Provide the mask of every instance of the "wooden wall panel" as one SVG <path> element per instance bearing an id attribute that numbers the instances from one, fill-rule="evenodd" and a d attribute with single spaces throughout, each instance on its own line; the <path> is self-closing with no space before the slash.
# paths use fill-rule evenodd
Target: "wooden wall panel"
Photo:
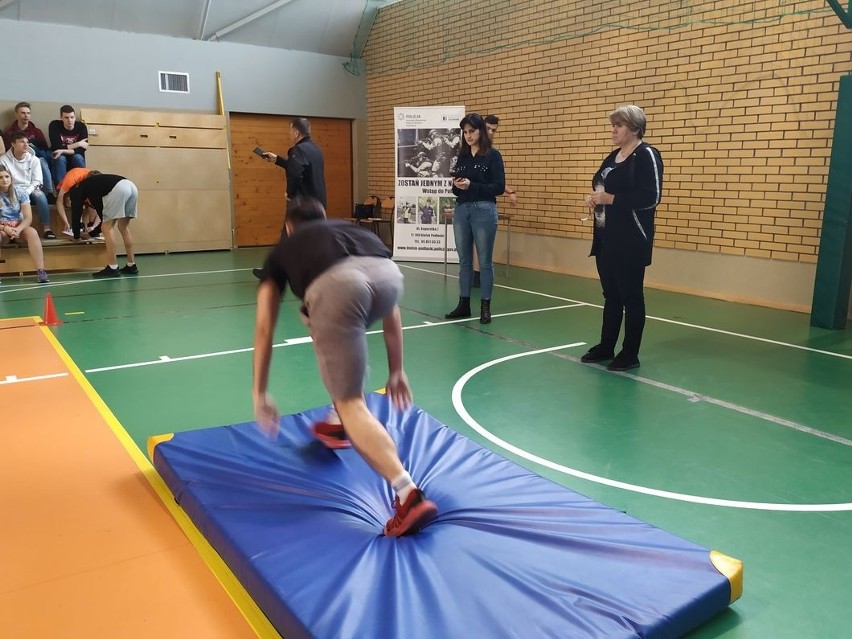
<path id="1" fill-rule="evenodd" d="M 161 127 L 155 129 L 158 140 L 158 145 L 162 147 L 206 148 L 227 149 L 227 135 L 225 129 L 196 129 L 173 127 Z"/>
<path id="2" fill-rule="evenodd" d="M 101 146 L 129 146 L 154 147 L 158 145 L 158 128 L 149 126 L 101 124 L 88 125 L 90 144 Z"/>
<path id="3" fill-rule="evenodd" d="M 132 125 L 143 126 L 156 126 L 159 113 L 154 111 L 141 111 L 126 109 L 94 108 L 88 107 L 84 107 L 77 112 L 79 119 L 85 122 L 88 126 L 100 124 Z"/>
<path id="4" fill-rule="evenodd" d="M 102 109 L 86 109 L 85 115 L 90 123 L 90 146 L 87 152 L 87 167 L 107 173 L 116 173 L 127 177 L 139 187 L 139 217 L 132 227 L 139 253 L 153 252 L 227 249 L 233 246 L 230 186 L 225 121 L 223 116 Z M 205 125 L 200 128 L 189 128 L 192 123 Z"/>
<path id="5" fill-rule="evenodd" d="M 226 249 L 232 247 L 230 219 L 229 190 L 182 191 L 139 190 L 139 217 L 131 226 L 139 252 L 174 252 L 198 250 Z"/>
<path id="6" fill-rule="evenodd" d="M 267 162 L 252 153 L 255 146 L 260 146 L 265 150 L 284 156 L 290 146 L 289 127 L 293 117 L 232 113 L 230 117 L 231 137 L 231 154 L 234 206 L 235 244 L 239 246 L 259 246 L 276 244 L 280 235 L 285 207 L 286 181 L 283 169 Z M 311 118 L 312 138 L 323 151 L 328 199 L 328 216 L 336 218 L 349 218 L 353 210 L 352 124 L 350 120 Z"/>
<path id="7" fill-rule="evenodd" d="M 226 123 L 225 117 L 217 114 L 149 111 L 143 111 L 128 109 L 115 109 L 84 107 L 77 115 L 89 126 L 103 124 L 174 127 L 208 129 L 225 129 Z"/>
<path id="8" fill-rule="evenodd" d="M 203 149 L 169 149 L 166 155 L 161 148 L 138 148 L 130 149 L 123 147 L 97 146 L 93 143 L 87 152 L 87 167 L 106 173 L 116 173 L 127 176 L 141 189 L 182 190 L 227 189 L 229 184 L 229 173 L 226 156 L 221 150 Z"/>

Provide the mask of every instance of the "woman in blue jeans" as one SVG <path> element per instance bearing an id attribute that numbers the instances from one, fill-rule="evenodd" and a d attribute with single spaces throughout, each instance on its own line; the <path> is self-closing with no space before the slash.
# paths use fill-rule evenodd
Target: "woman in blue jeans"
<path id="1" fill-rule="evenodd" d="M 491 303 L 493 287 L 493 251 L 497 228 L 496 198 L 505 191 L 505 177 L 503 160 L 498 150 L 492 147 L 484 119 L 479 114 L 471 113 L 461 120 L 460 125 L 463 134 L 461 148 L 452 172 L 453 180 L 452 190 L 456 198 L 456 204 L 453 225 L 455 241 L 460 264 L 459 277 L 460 297 L 457 307 L 444 316 L 448 319 L 471 317 L 470 296 L 473 278 L 473 248 L 475 244 L 480 266 L 481 286 L 480 323 L 487 324 L 491 322 Z"/>

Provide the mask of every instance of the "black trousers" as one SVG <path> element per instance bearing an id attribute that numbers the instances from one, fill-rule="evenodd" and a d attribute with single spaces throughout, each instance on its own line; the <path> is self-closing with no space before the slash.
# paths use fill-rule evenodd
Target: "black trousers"
<path id="1" fill-rule="evenodd" d="M 596 255 L 596 264 L 605 300 L 603 311 L 603 318 L 600 343 L 605 349 L 614 351 L 624 319 L 624 337 L 622 345 L 622 352 L 625 356 L 638 357 L 646 318 L 645 312 L 644 283 L 645 265 L 623 261 L 616 258 Z"/>

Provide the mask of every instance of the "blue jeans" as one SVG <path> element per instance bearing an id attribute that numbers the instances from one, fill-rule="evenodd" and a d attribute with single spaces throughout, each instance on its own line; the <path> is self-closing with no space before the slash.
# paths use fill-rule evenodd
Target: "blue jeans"
<path id="1" fill-rule="evenodd" d="M 53 174 L 54 182 L 57 186 L 61 182 L 69 168 L 81 168 L 85 167 L 85 156 L 76 153 L 72 155 L 61 155 L 54 160 L 54 169 Z"/>
<path id="2" fill-rule="evenodd" d="M 49 227 L 50 221 L 50 212 L 47 198 L 44 192 L 37 189 L 30 194 L 30 203 L 35 209 L 39 219 L 45 227 Z"/>
<path id="3" fill-rule="evenodd" d="M 49 150 L 35 148 L 31 146 L 30 149 L 35 155 L 39 159 L 43 175 L 43 189 L 46 193 L 54 191 L 54 182 L 53 182 L 51 166 L 52 162 L 52 156 Z"/>
<path id="4" fill-rule="evenodd" d="M 488 201 L 476 201 L 467 203 L 457 203 L 453 220 L 453 230 L 460 265 L 459 276 L 460 297 L 470 297 L 473 277 L 473 246 L 475 245 L 479 261 L 481 292 L 481 299 L 490 300 L 492 296 L 494 278 L 493 269 L 493 252 L 497 229 L 497 208 L 495 203 Z"/>

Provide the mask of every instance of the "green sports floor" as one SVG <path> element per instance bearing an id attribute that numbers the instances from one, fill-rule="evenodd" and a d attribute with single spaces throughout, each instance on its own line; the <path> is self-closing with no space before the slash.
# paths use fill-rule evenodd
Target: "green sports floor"
<path id="1" fill-rule="evenodd" d="M 457 300 L 456 266 L 445 277 L 443 264 L 402 263 L 407 288 L 403 302 L 406 366 L 418 405 L 458 432 L 554 481 L 668 531 L 744 561 L 744 597 L 690 637 L 735 639 L 844 638 L 852 636 L 852 327 L 840 332 L 811 328 L 806 315 L 647 289 L 648 317 L 639 370 L 616 374 L 578 360 L 599 334 L 601 296 L 598 281 L 516 268 L 497 267 L 492 325 L 442 319 Z M 139 277 L 95 282 L 87 274 L 53 274 L 49 286 L 34 285 L 31 278 L 4 277 L 0 289 L 0 318 L 41 315 L 48 291 L 64 324 L 52 330 L 140 449 L 150 435 L 249 421 L 253 417 L 250 391 L 255 285 L 250 269 L 261 261 L 264 250 L 141 256 Z M 328 404 L 294 299 L 286 297 L 278 329 L 271 388 L 284 414 Z M 377 329 L 371 336 L 371 388 L 379 388 L 387 377 L 382 338 Z"/>

